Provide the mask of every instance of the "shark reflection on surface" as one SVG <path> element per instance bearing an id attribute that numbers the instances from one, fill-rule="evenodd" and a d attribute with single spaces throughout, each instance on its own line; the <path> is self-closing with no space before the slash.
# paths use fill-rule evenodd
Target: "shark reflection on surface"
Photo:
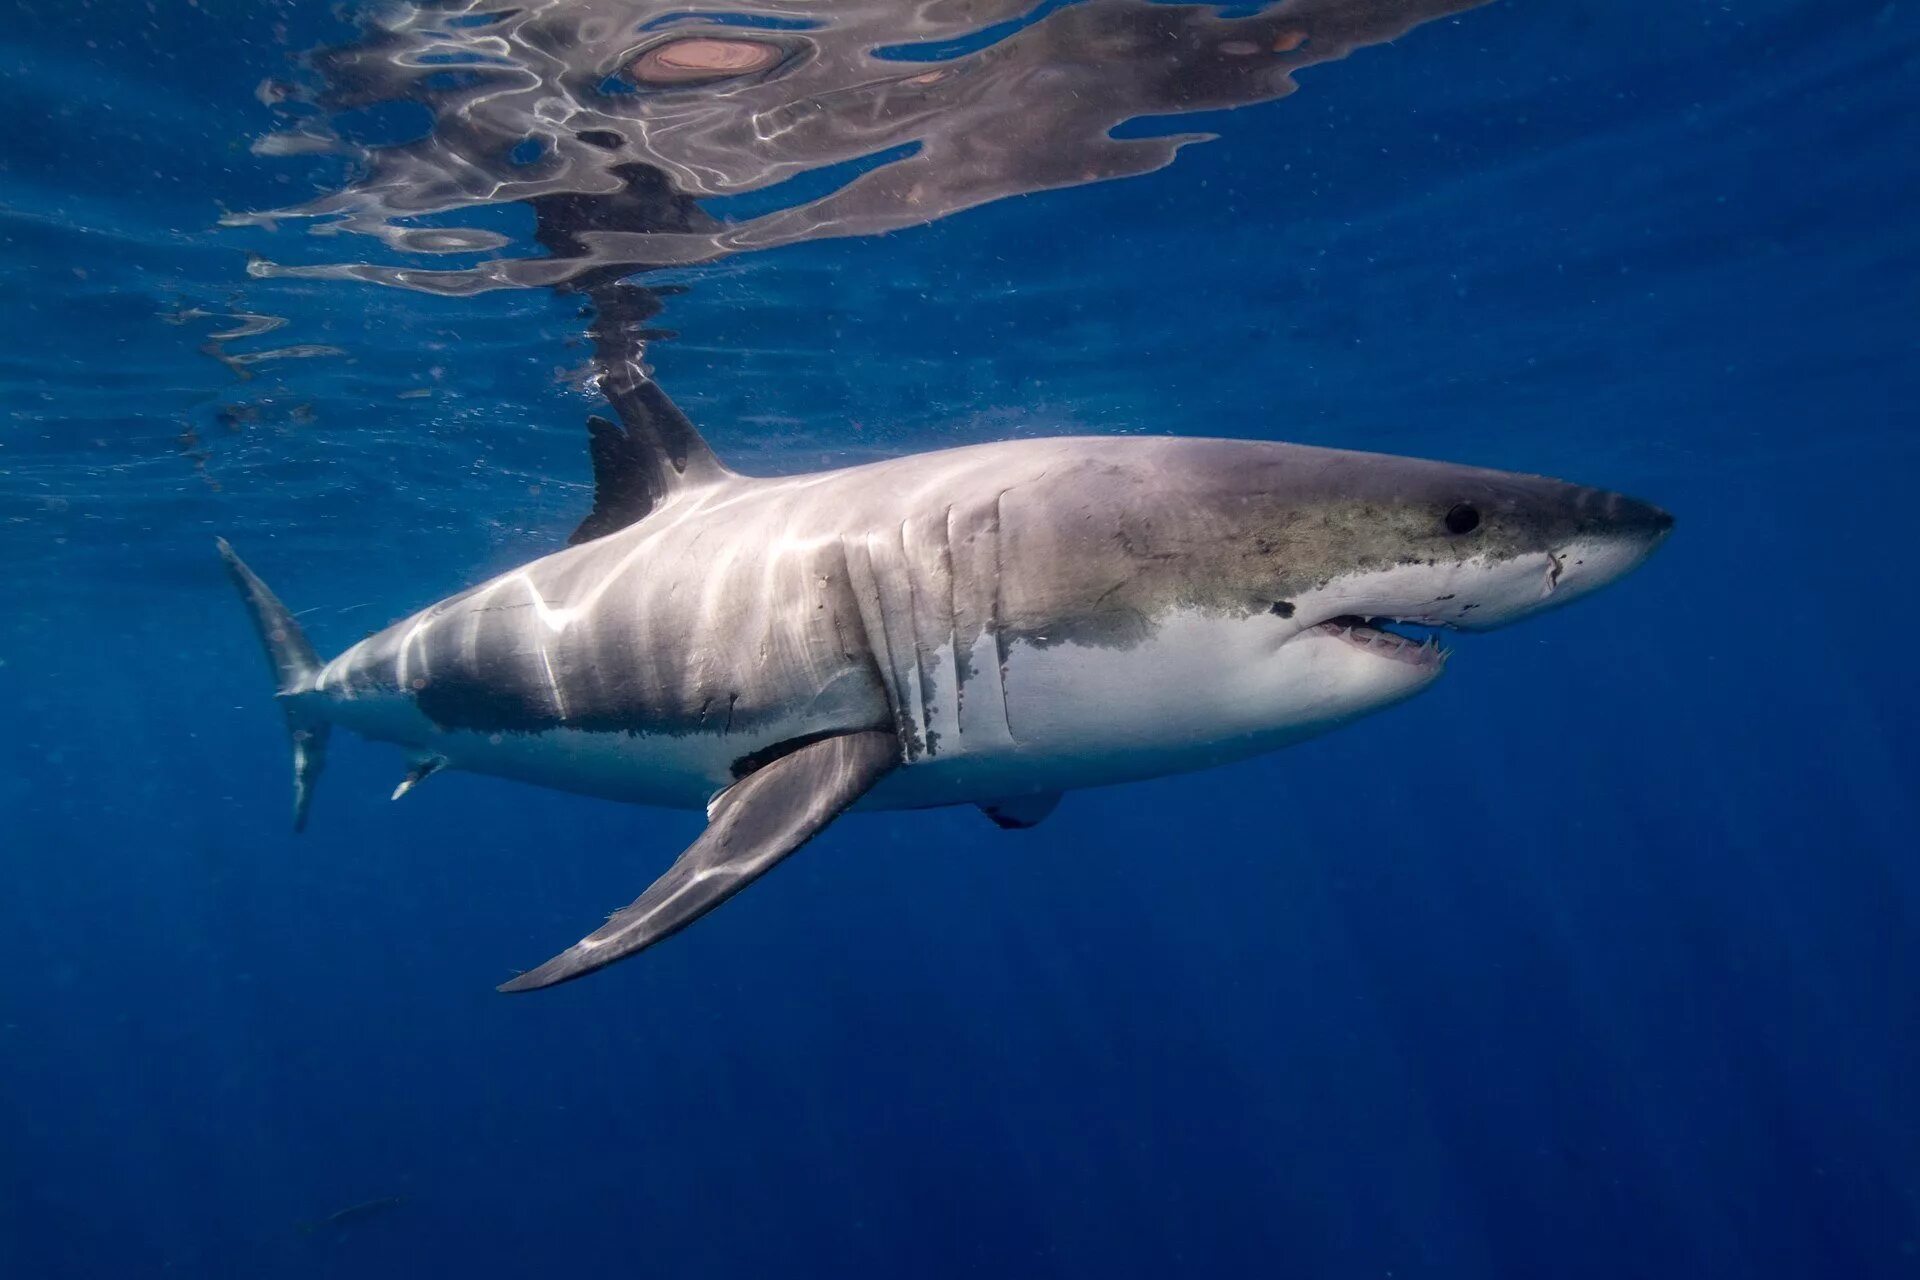
<path id="1" fill-rule="evenodd" d="M 688 265 L 811 239 L 887 233 L 1007 197 L 1155 172 L 1208 133 L 1113 136 L 1128 121 L 1237 107 L 1286 97 L 1300 68 L 1335 60 L 1486 0 L 1295 0 L 1258 8 L 1104 0 L 1036 7 L 1028 0 L 850 0 L 827 7 L 787 0 L 721 0 L 694 13 L 663 0 L 555 0 L 517 5 L 477 0 L 462 7 L 407 9 L 369 26 L 359 42 L 314 53 L 315 84 L 266 83 L 260 94 L 288 124 L 256 145 L 265 154 L 337 153 L 354 161 L 356 176 L 340 189 L 295 207 L 229 217 L 229 223 L 271 225 L 288 218 L 320 220 L 314 229 L 360 232 L 403 254 L 484 256 L 475 264 L 438 269 L 370 261 L 293 265 L 256 260 L 254 275 L 356 279 L 456 296 L 503 288 L 582 288 L 650 267 Z M 458 211 L 507 202 L 531 202 L 547 257 L 512 257 L 498 232 L 440 224 Z M 384 147 L 351 143 L 337 127 L 341 118 L 403 102 L 426 108 L 433 124 L 424 137 Z M 726 222 L 695 202 L 753 194 L 764 211 Z M 798 186 L 833 189 L 780 201 L 776 187 L 812 175 Z"/>

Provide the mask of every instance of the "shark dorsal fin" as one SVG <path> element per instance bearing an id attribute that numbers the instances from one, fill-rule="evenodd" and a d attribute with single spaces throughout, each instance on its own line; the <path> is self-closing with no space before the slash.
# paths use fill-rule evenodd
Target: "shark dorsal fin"
<path id="1" fill-rule="evenodd" d="M 588 420 L 595 487 L 594 508 L 567 541 L 572 546 L 610 534 L 643 518 L 679 489 L 716 483 L 733 475 L 715 456 L 688 419 L 636 362 L 624 361 L 602 374 L 601 387 L 620 419 L 620 425 L 596 415 Z"/>
<path id="2" fill-rule="evenodd" d="M 593 458 L 593 509 L 565 543 L 577 545 L 628 527 L 683 488 L 713 485 L 733 477 L 673 400 L 669 400 L 641 359 L 643 337 L 621 294 L 601 298 L 591 331 L 601 390 L 619 421 L 617 426 L 598 415 L 588 419 L 588 448 Z"/>

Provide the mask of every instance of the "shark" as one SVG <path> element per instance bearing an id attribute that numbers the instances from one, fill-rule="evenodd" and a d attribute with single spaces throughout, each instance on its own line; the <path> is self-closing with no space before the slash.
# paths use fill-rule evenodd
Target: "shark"
<path id="1" fill-rule="evenodd" d="M 218 547 L 260 634 L 292 745 L 295 829 L 304 825 L 334 727 L 402 748 L 408 763 L 396 799 L 442 769 L 461 769 L 624 802 L 706 810 L 706 829 L 640 897 L 572 946 L 499 987 L 519 993 L 576 979 L 672 936 L 753 882 L 849 810 L 976 806 L 1003 828 L 1037 825 L 1067 792 L 1194 770 L 1281 749 L 1407 699 L 1434 684 L 1450 660 L 1439 631 L 1486 632 L 1589 595 L 1644 563 L 1674 525 L 1664 509 L 1605 489 L 1482 467 L 1250 439 L 1126 436 L 1023 439 L 926 452 L 810 474 L 750 478 L 727 467 L 643 366 L 631 363 L 601 379 L 617 419 L 589 419 L 595 502 L 564 548 L 443 599 L 322 661 L 288 609 L 223 539 Z"/>

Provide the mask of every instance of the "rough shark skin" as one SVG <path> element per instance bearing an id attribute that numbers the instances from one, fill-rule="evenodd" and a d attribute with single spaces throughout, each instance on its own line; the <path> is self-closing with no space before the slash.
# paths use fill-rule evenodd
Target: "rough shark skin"
<path id="1" fill-rule="evenodd" d="M 1057 792 L 1197 768 L 1283 746 L 1413 695 L 1441 674 L 1443 652 L 1365 623 L 1377 619 L 1485 630 L 1581 596 L 1637 567 L 1671 528 L 1667 513 L 1621 495 L 1547 479 L 1439 463 L 1263 442 L 1133 437 L 1028 440 L 929 453 L 821 474 L 758 480 L 727 473 L 691 435 L 693 455 L 660 472 L 672 482 L 640 491 L 645 517 L 435 604 L 318 665 L 274 643 L 295 628 L 257 578 L 229 558 L 260 619 L 310 785 L 327 724 L 404 746 L 416 762 L 401 791 L 439 767 L 462 768 L 626 801 L 709 809 L 716 825 L 750 778 L 782 807 L 831 782 L 835 802 L 785 827 L 767 813 L 728 817 L 729 829 L 754 830 L 773 853 L 733 850 L 728 894 L 846 809 L 978 803 L 1013 826 L 1040 820 Z M 663 937 L 726 896 L 719 893 L 641 939 L 523 978 L 512 990 L 564 980 Z"/>

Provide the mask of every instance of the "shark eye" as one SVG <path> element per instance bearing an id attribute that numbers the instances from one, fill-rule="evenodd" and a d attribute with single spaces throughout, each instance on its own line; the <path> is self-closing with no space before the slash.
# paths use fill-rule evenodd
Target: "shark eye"
<path id="1" fill-rule="evenodd" d="M 1445 515 L 1444 522 L 1449 533 L 1456 535 L 1463 535 L 1471 532 L 1479 526 L 1481 519 L 1479 509 L 1468 503 L 1460 503 L 1452 507 Z"/>

